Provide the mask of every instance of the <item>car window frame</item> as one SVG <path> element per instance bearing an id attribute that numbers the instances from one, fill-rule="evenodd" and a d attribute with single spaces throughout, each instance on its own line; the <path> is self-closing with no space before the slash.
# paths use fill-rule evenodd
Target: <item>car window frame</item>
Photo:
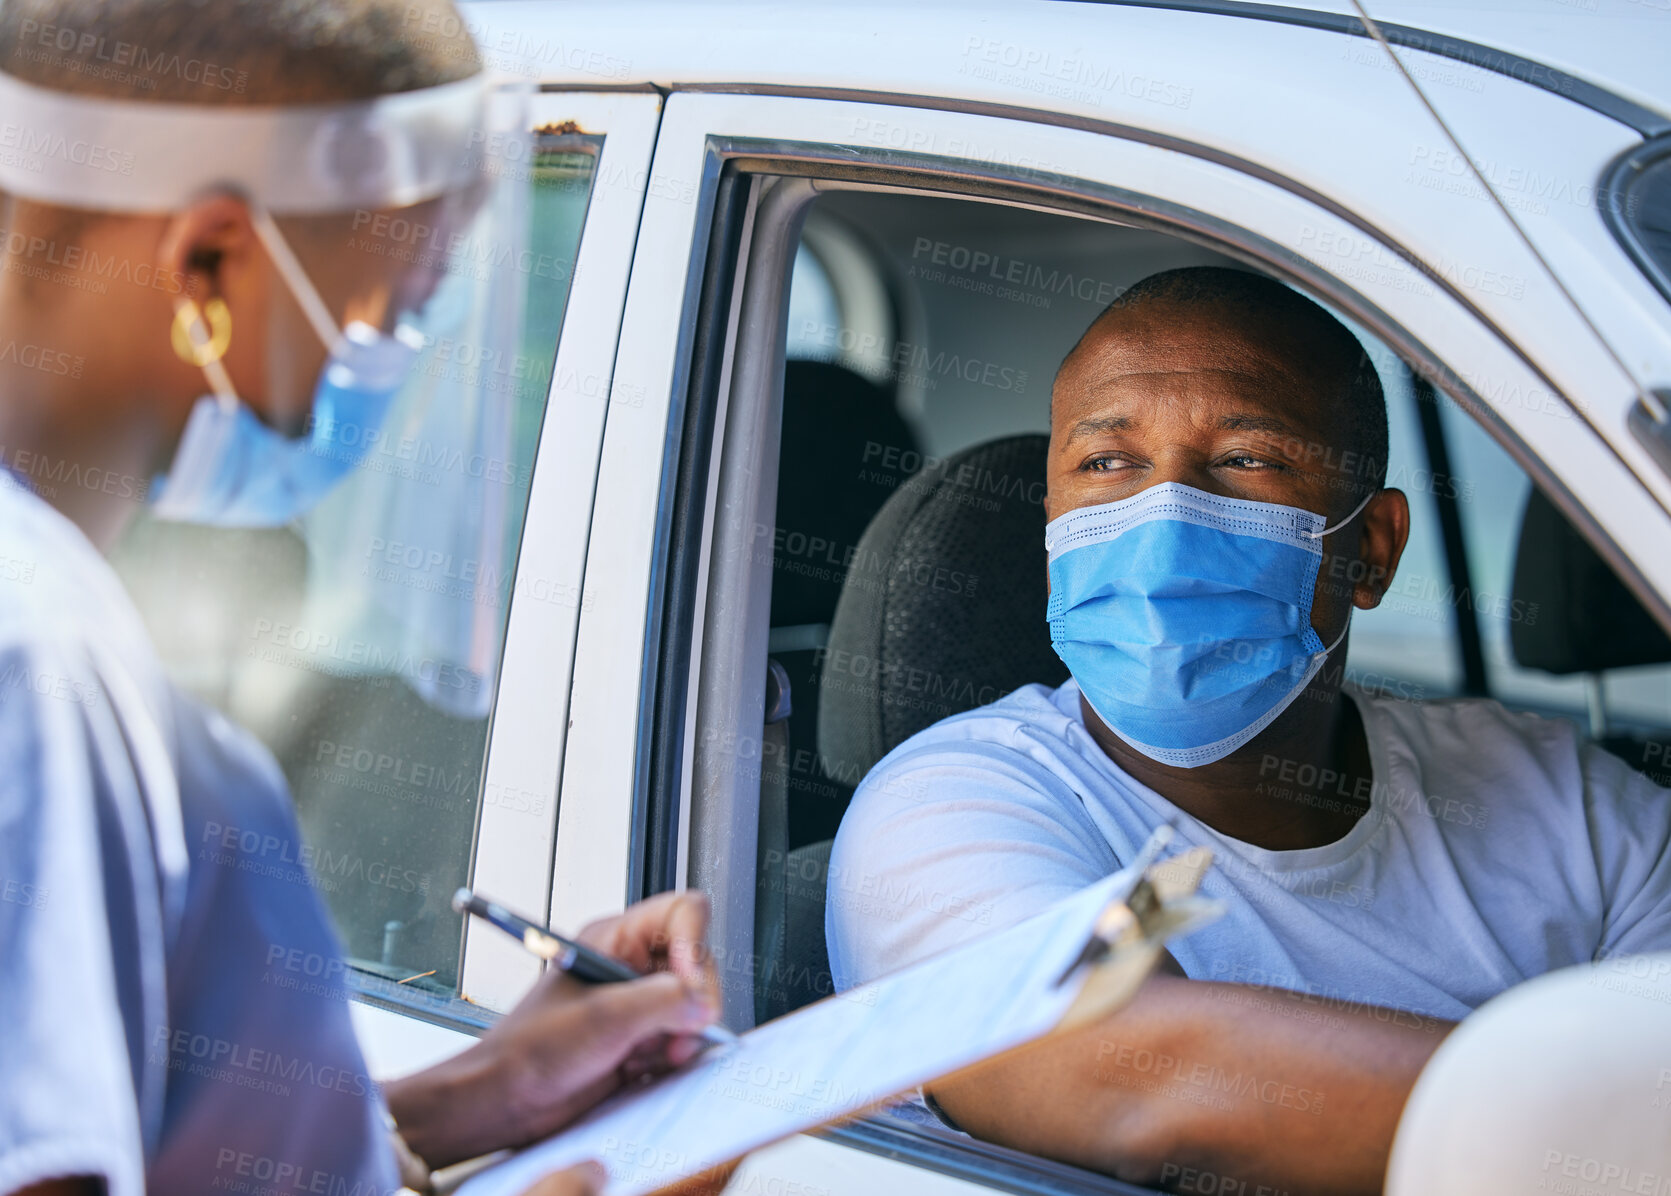
<path id="1" fill-rule="evenodd" d="M 598 451 L 601 447 L 620 306 L 630 268 L 644 180 L 660 118 L 661 96 L 652 89 L 625 88 L 607 91 L 562 91 L 530 95 L 527 114 L 533 130 L 595 146 L 597 158 L 557 343 L 520 539 L 474 829 L 469 846 L 469 883 L 518 908 L 543 909 L 550 889 L 550 843 L 555 835 L 563 732 L 570 693 L 567 682 L 583 596 L 572 603 L 544 600 L 534 582 L 548 582 L 550 592 L 581 594 Z M 373 1043 L 383 1038 L 383 1012 L 469 1035 L 483 1034 L 538 975 L 539 963 L 500 934 L 479 932 L 464 923 L 458 993 L 446 996 L 422 992 L 349 968 L 348 983 Z"/>

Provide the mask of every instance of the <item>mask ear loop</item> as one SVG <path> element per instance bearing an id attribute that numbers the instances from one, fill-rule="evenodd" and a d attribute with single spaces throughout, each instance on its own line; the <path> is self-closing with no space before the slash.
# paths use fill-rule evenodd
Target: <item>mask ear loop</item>
<path id="1" fill-rule="evenodd" d="M 1300 534 L 1310 539 L 1317 540 L 1342 528 L 1354 520 L 1368 505 L 1373 498 L 1382 491 L 1379 488 L 1370 492 L 1349 515 L 1331 526 L 1326 527 L 1316 532 L 1303 532 Z M 1333 652 L 1344 640 L 1349 630 L 1352 618 L 1350 609 L 1347 619 L 1340 633 L 1333 642 L 1323 649 L 1320 655 L 1325 658 Z"/>
<path id="2" fill-rule="evenodd" d="M 1349 515 L 1332 525 L 1315 532 L 1303 532 L 1299 533 L 1309 539 L 1319 539 L 1338 530 L 1356 518 L 1381 491 L 1378 487 L 1369 493 Z"/>
<path id="3" fill-rule="evenodd" d="M 343 339 L 343 333 L 314 285 L 269 213 L 264 209 L 252 204 L 249 209 L 252 226 L 322 344 L 333 353 L 337 351 Z"/>

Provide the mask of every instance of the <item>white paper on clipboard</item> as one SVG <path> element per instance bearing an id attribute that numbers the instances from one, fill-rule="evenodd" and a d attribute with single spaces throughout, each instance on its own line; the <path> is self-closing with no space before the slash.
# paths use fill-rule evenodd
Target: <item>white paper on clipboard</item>
<path id="1" fill-rule="evenodd" d="M 643 1088 L 619 1094 L 558 1134 L 467 1180 L 457 1196 L 521 1196 L 538 1178 L 590 1158 L 600 1159 L 609 1170 L 608 1196 L 640 1196 L 802 1131 L 845 1117 L 1043 1035 L 1059 1023 L 1080 992 L 1087 974 L 1083 968 L 1059 987 L 1054 983 L 1081 952 L 1102 909 L 1135 877 L 1129 868 L 1083 890 L 1024 922 L 760 1026 L 736 1043 L 711 1049 L 681 1069 Z"/>

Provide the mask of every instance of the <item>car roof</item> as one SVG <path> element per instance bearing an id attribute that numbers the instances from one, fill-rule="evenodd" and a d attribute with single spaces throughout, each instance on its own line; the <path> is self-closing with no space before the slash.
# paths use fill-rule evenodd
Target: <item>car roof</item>
<path id="1" fill-rule="evenodd" d="M 1671 117 L 1671 11 L 1671 0 L 1363 0 L 1372 19 L 1475 43 L 1550 66 Z M 1351 0 L 1321 0 L 1294 6 L 1246 3 L 1168 3 L 1164 0 L 1134 0 L 1134 7 L 1169 7 L 1294 17 L 1307 12 L 1357 19 Z M 1103 0 L 1068 0 L 1095 3 Z"/>
<path id="2" fill-rule="evenodd" d="M 610 0 L 602 5 L 583 0 L 479 0 L 464 7 L 479 38 L 478 13 L 488 29 L 527 28 L 627 66 L 607 77 L 654 84 L 795 83 L 829 87 L 839 79 L 860 90 L 901 90 L 893 87 L 872 88 L 866 48 L 886 58 L 900 47 L 889 37 L 945 43 L 971 33 L 1041 42 L 1065 55 L 1085 53 L 1113 60 L 1121 31 L 1210 16 L 1361 33 L 1351 0 L 1318 0 L 1299 6 L 1224 0 L 869 0 Z M 1651 135 L 1671 128 L 1671 0 L 1371 0 L 1371 16 L 1387 24 L 1392 40 L 1551 88 Z M 583 69 L 573 81 L 597 84 L 598 69 Z M 1568 80 L 1527 69 L 1533 63 L 1562 73 Z M 560 69 L 541 73 L 553 81 L 569 74 Z"/>

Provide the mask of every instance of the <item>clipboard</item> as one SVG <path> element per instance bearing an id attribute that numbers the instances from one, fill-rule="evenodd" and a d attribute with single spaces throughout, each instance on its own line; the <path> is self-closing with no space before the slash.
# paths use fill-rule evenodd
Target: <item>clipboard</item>
<path id="1" fill-rule="evenodd" d="M 1069 1031 L 1111 1014 L 1132 998 L 1171 938 L 1191 932 L 1222 914 L 1222 904 L 1197 895 L 1212 854 L 1198 847 L 1160 861 L 1172 828 L 1162 827 L 1130 866 L 1026 920 L 754 1028 L 732 1043 L 708 1050 L 674 1072 L 615 1095 L 552 1137 L 477 1171 L 468 1164 L 457 1196 L 520 1196 L 542 1176 L 594 1157 L 610 1170 L 606 1196 L 644 1196 L 700 1178 L 783 1138 L 858 1116 L 927 1084 L 967 1070 L 1052 1034 Z"/>

